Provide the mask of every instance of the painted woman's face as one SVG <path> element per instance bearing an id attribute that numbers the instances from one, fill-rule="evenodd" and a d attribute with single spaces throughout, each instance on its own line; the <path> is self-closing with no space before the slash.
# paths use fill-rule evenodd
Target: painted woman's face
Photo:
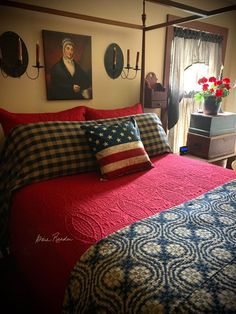
<path id="1" fill-rule="evenodd" d="M 74 53 L 74 49 L 73 45 L 69 44 L 65 45 L 63 53 L 64 53 L 64 57 L 68 58 L 69 59 L 73 59 Z"/>

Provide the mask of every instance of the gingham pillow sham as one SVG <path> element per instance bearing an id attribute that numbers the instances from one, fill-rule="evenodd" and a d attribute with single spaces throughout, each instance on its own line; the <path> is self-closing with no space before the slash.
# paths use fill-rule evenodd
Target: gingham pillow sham
<path id="1" fill-rule="evenodd" d="M 0 165 L 0 214 L 1 218 L 0 229 L 0 249 L 5 249 L 8 243 L 8 229 L 9 207 L 12 192 L 17 189 L 30 183 L 57 177 L 95 170 L 98 166 L 95 158 L 92 154 L 85 135 L 85 131 L 80 127 L 83 125 L 92 125 L 96 123 L 114 124 L 120 121 L 128 121 L 130 117 L 124 117 L 83 122 L 73 121 L 61 121 L 43 122 L 20 125 L 11 130 L 7 137 L 1 154 Z M 170 151 L 166 135 L 161 125 L 159 118 L 153 113 L 146 113 L 133 116 L 137 122 L 143 144 L 149 157 L 164 153 Z"/>
<path id="2" fill-rule="evenodd" d="M 86 121 L 59 121 L 34 123 L 25 125 L 21 125 L 12 130 L 7 139 L 6 144 L 7 150 L 4 157 L 6 161 L 8 157 L 17 161 L 16 167 L 21 171 L 21 176 L 27 177 L 29 174 L 25 172 L 23 175 L 24 165 L 29 173 L 34 169 L 38 169 L 37 173 L 40 172 L 40 177 L 44 178 L 49 178 L 57 176 L 90 171 L 95 170 L 97 166 L 96 160 L 92 154 L 85 135 L 85 131 L 80 127 L 83 125 L 104 124 L 113 124 L 119 122 L 124 122 L 129 120 L 131 116 L 116 118 Z M 140 132 L 140 136 L 147 154 L 151 157 L 171 151 L 166 134 L 162 127 L 161 122 L 155 113 L 146 113 L 133 116 L 137 123 Z M 15 173 L 15 166 L 13 168 Z"/>

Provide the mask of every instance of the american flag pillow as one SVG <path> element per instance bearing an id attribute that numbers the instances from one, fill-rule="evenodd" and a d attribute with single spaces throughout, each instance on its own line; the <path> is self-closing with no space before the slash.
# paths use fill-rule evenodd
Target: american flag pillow
<path id="1" fill-rule="evenodd" d="M 145 149 L 141 140 L 138 127 L 134 118 L 131 118 L 130 121 L 121 122 L 110 125 L 103 124 L 83 125 L 82 127 L 85 131 L 86 137 L 90 147 L 98 162 L 103 179 L 104 178 L 110 179 L 111 178 L 138 171 L 149 169 L 153 166 Z"/>

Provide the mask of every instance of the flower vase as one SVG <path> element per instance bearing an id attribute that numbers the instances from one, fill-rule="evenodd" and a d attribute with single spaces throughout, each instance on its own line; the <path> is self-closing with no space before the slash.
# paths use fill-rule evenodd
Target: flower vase
<path id="1" fill-rule="evenodd" d="M 221 97 L 210 96 L 204 99 L 204 103 L 203 110 L 204 114 L 209 115 L 217 115 L 219 112 L 221 105 L 221 101 L 222 101 Z"/>

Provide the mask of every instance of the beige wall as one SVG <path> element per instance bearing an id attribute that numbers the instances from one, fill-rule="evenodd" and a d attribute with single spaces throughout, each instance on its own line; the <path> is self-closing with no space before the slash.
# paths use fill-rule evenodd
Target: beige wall
<path id="1" fill-rule="evenodd" d="M 124 80 L 120 78 L 113 80 L 109 78 L 104 69 L 104 55 L 106 48 L 110 43 L 115 42 L 122 48 L 125 58 L 127 48 L 131 49 L 131 57 L 134 64 L 137 50 L 141 51 L 141 31 L 124 28 L 46 14 L 0 6 L 0 34 L 6 31 L 17 32 L 24 41 L 28 49 L 29 55 L 29 73 L 34 70 L 30 67 L 35 61 L 35 43 L 39 40 L 41 48 L 40 60 L 43 64 L 42 29 L 88 35 L 92 36 L 92 66 L 93 100 L 67 101 L 47 101 L 44 70 L 41 70 L 39 80 L 30 80 L 24 75 L 19 78 L 4 78 L 0 75 L 0 107 L 17 112 L 45 112 L 56 111 L 76 106 L 80 104 L 99 108 L 122 107 L 139 102 L 140 72 L 135 80 Z M 51 0 L 36 0 L 32 1 L 22 0 L 21 2 L 68 11 L 132 23 L 141 24 L 142 0 L 69 0 L 65 1 Z M 147 32 L 146 57 L 146 73 L 152 71 L 156 73 L 159 80 L 162 84 L 164 52 L 165 29 Z M 204 21 L 230 28 L 224 74 L 230 76 L 232 80 L 236 80 L 236 62 L 235 58 L 236 42 L 235 32 L 236 26 L 236 12 L 226 13 Z M 151 3 L 146 3 L 147 25 L 157 24 L 165 21 L 167 13 L 183 16 L 188 15 L 178 10 L 174 10 L 169 7 L 158 5 Z M 234 89 L 226 101 L 225 105 L 227 111 L 236 111 L 236 93 Z M 198 1 L 199 6 L 212 9 L 217 7 L 217 1 Z M 186 1 L 194 6 L 196 1 Z M 222 1 L 218 1 L 218 7 L 221 6 Z"/>

